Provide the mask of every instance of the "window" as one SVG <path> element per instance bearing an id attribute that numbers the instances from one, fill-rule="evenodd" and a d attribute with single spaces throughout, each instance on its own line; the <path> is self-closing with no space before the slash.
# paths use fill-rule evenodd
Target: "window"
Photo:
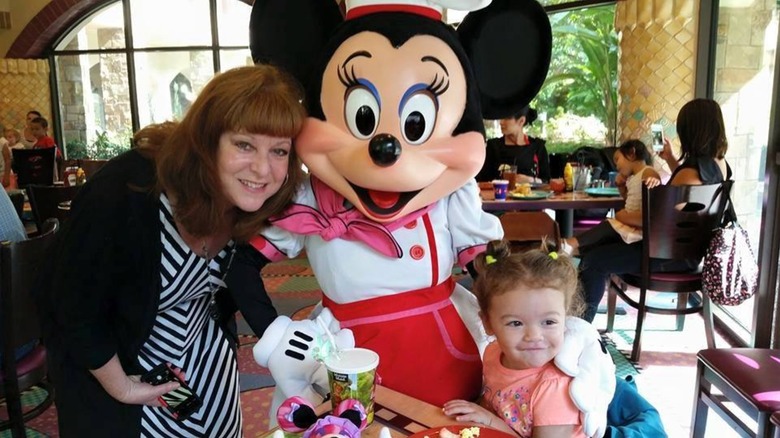
<path id="1" fill-rule="evenodd" d="M 247 43 L 251 0 L 119 0 L 103 5 L 64 35 L 54 48 L 53 61 L 57 81 L 56 90 L 60 118 L 59 135 L 68 158 L 109 158 L 129 148 L 133 132 L 146 124 L 181 119 L 194 98 L 215 72 L 253 63 Z M 171 25 L 178 20 L 186 20 L 186 26 Z"/>

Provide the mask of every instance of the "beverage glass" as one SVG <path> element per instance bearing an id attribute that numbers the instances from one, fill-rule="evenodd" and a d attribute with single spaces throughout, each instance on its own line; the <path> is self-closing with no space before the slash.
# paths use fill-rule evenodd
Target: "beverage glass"
<path id="1" fill-rule="evenodd" d="M 492 182 L 494 190 L 495 200 L 506 200 L 509 181 L 505 180 L 493 180 Z"/>
<path id="2" fill-rule="evenodd" d="M 327 370 L 330 389 L 332 406 L 334 410 L 343 400 L 355 399 L 361 402 L 366 409 L 367 425 L 372 423 L 374 416 L 374 403 L 376 383 L 376 372 L 379 362 L 379 355 L 372 350 L 361 348 L 341 349 L 337 355 L 333 354 L 325 359 L 324 363 Z"/>
<path id="3" fill-rule="evenodd" d="M 550 189 L 554 191 L 556 193 L 561 193 L 565 191 L 565 182 L 563 178 L 556 178 L 550 180 Z"/>
<path id="4" fill-rule="evenodd" d="M 513 165 L 506 165 L 505 169 L 502 173 L 501 178 L 508 181 L 508 191 L 513 191 L 516 185 L 517 179 L 517 166 Z"/>

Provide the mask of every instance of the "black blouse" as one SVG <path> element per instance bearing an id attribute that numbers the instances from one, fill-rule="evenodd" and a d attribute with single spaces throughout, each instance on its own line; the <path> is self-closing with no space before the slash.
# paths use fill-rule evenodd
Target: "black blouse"
<path id="1" fill-rule="evenodd" d="M 506 145 L 504 137 L 492 139 L 487 142 L 486 158 L 482 168 L 476 177 L 476 181 L 491 181 L 500 177 L 499 166 L 503 164 L 516 165 L 518 173 L 548 181 L 550 177 L 549 159 L 544 140 L 528 136 L 529 144 L 522 146 Z"/>

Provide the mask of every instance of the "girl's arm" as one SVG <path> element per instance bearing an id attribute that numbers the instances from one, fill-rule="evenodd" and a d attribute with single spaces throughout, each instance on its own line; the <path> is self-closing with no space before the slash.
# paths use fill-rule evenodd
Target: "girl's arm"
<path id="1" fill-rule="evenodd" d="M 4 167 L 4 171 L 0 182 L 3 187 L 8 187 L 10 184 L 11 160 L 11 155 L 10 150 L 8 146 L 2 146 L 2 158 L 5 164 Z"/>
<path id="2" fill-rule="evenodd" d="M 443 411 L 447 416 L 453 416 L 456 421 L 475 423 L 494 429 L 502 431 L 510 434 L 516 437 L 517 433 L 499 417 L 487 409 L 477 404 L 463 400 L 452 400 L 444 404 Z"/>

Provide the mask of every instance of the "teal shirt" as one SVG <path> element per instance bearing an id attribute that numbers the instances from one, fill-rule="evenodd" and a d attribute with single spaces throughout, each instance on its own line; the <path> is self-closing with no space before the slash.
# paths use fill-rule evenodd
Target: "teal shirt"
<path id="1" fill-rule="evenodd" d="M 26 232 L 23 224 L 8 194 L 5 190 L 0 190 L 0 241 L 21 241 L 26 239 Z"/>

